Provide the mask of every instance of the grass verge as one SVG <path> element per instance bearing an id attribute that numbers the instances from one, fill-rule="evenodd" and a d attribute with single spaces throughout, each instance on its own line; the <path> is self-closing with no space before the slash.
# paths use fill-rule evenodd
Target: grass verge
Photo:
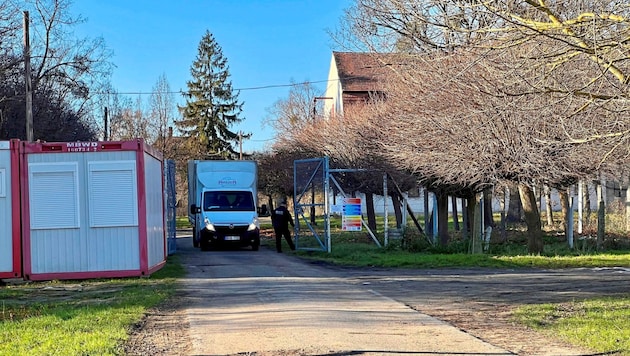
<path id="1" fill-rule="evenodd" d="M 176 220 L 176 228 L 178 229 L 182 229 L 191 228 L 191 226 L 187 216 L 185 217 L 177 217 Z"/>
<path id="2" fill-rule="evenodd" d="M 123 344 L 127 339 L 130 328 L 142 319 L 147 310 L 157 305 L 173 295 L 178 278 L 184 275 L 183 267 L 177 260 L 177 256 L 173 256 L 161 270 L 148 277 L 104 280 L 56 281 L 7 286 L 0 288 L 0 355 L 118 355 L 123 353 Z"/>
<path id="3" fill-rule="evenodd" d="M 534 305 L 519 308 L 514 315 L 515 320 L 545 333 L 552 334 L 572 343 L 584 346 L 603 354 L 630 355 L 630 294 L 624 298 L 598 298 L 568 303 Z"/>
<path id="4" fill-rule="evenodd" d="M 330 253 L 319 251 L 301 251 L 295 252 L 301 257 L 313 260 L 317 260 L 342 265 L 360 267 L 422 268 L 432 268 L 461 267 L 474 268 L 478 267 L 497 268 L 545 268 L 549 269 L 564 268 L 626 267 L 630 267 L 630 251 L 611 251 L 604 253 L 591 252 L 579 253 L 567 251 L 564 255 L 560 252 L 552 255 L 532 255 L 512 254 L 507 252 L 491 254 L 441 253 L 419 252 L 411 252 L 392 246 L 385 248 L 379 248 L 373 244 L 340 242 L 335 243 Z"/>

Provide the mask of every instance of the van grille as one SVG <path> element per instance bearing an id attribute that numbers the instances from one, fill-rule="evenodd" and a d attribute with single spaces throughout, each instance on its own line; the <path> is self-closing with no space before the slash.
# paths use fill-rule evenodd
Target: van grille
<path id="1" fill-rule="evenodd" d="M 227 226 L 217 226 L 215 225 L 216 234 L 219 235 L 223 236 L 230 235 L 244 235 L 247 231 L 248 226 L 236 226 L 235 225 L 233 229 L 231 229 Z"/>

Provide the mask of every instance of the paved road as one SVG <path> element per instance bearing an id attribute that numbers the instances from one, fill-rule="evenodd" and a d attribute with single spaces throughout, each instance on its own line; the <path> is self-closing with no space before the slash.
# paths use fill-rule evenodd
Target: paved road
<path id="1" fill-rule="evenodd" d="M 178 253 L 188 272 L 185 285 L 193 355 L 391 355 L 402 354 L 425 355 L 510 355 L 514 354 L 475 337 L 439 320 L 418 312 L 426 304 L 448 299 L 449 303 L 473 299 L 490 302 L 506 302 L 516 297 L 525 302 L 540 293 L 558 300 L 570 300 L 577 295 L 588 294 L 591 287 L 603 286 L 611 293 L 630 293 L 629 272 L 624 270 L 573 270 L 561 272 L 531 271 L 497 271 L 353 269 L 321 266 L 262 247 L 260 251 L 232 250 L 203 252 L 193 248 L 190 238 L 178 238 Z M 553 354 L 576 354 L 569 350 L 555 349 Z M 598 294 L 608 293 L 599 289 Z"/>
<path id="2" fill-rule="evenodd" d="M 188 246 L 189 239 L 179 239 L 178 252 L 189 273 L 185 282 L 189 300 L 188 315 L 194 355 L 224 355 L 241 353 L 266 352 L 270 354 L 406 354 L 465 354 L 506 355 L 510 353 L 475 338 L 443 322 L 422 314 L 371 289 L 369 285 L 357 284 L 348 280 L 336 271 L 305 263 L 286 255 L 264 248 L 256 252 L 246 250 L 201 252 Z"/>

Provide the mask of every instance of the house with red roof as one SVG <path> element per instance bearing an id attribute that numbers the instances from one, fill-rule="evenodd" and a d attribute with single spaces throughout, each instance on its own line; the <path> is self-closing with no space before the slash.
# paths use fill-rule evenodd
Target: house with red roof
<path id="1" fill-rule="evenodd" d="M 366 103 L 375 95 L 383 95 L 383 83 L 391 72 L 390 67 L 394 56 L 390 54 L 343 52 L 333 52 L 328 77 L 328 85 L 323 98 L 316 98 L 324 101 L 324 117 L 331 117 L 342 115 L 345 109 Z"/>

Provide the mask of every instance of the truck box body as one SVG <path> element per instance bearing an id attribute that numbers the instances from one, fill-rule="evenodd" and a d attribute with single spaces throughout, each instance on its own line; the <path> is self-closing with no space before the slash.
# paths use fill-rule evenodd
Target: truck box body
<path id="1" fill-rule="evenodd" d="M 257 212 L 257 166 L 255 161 L 209 161 L 193 160 L 188 162 L 189 220 L 193 227 L 193 246 L 207 250 L 216 245 L 223 245 L 230 244 L 240 246 L 251 246 L 253 250 L 258 250 L 260 244 L 259 227 Z"/>

